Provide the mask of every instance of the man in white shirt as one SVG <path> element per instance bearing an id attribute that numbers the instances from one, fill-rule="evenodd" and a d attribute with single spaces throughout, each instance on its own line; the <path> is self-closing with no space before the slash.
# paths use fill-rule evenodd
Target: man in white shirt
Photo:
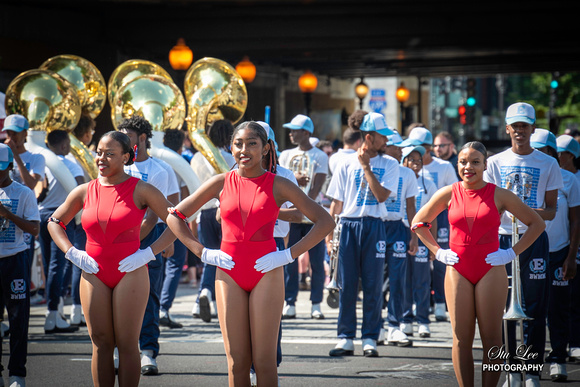
<path id="1" fill-rule="evenodd" d="M 290 131 L 290 141 L 298 147 L 281 152 L 279 164 L 293 172 L 299 185 L 311 199 L 316 200 L 325 181 L 328 170 L 328 156 L 321 150 L 312 146 L 309 140 L 313 133 L 314 127 L 312 120 L 307 116 L 299 114 L 289 123 L 282 125 Z M 320 304 L 323 299 L 324 283 L 326 275 L 324 266 L 325 250 L 325 244 L 323 240 L 308 251 L 311 270 L 311 317 L 315 319 L 324 319 Z M 286 303 L 283 313 L 283 319 L 296 318 L 295 304 L 299 289 L 298 266 L 298 259 L 285 266 L 285 297 Z M 313 226 L 308 220 L 307 223 L 291 223 L 288 245 L 291 246 L 308 233 Z"/>
<path id="2" fill-rule="evenodd" d="M 135 161 L 131 166 L 125 166 L 125 172 L 146 182 L 158 188 L 166 197 L 168 196 L 169 178 L 167 171 L 156 161 L 149 156 L 147 151 L 151 147 L 152 129 L 150 123 L 140 116 L 136 115 L 123 121 L 117 129 L 126 134 L 130 138 L 132 147 L 136 146 Z M 141 352 L 141 374 L 146 375 L 158 375 L 158 369 L 156 358 L 159 352 L 159 337 L 160 333 L 159 326 L 160 297 L 163 280 L 163 263 L 161 254 L 157 254 L 155 260 L 148 263 L 150 287 L 150 292 L 141 330 L 139 341 Z M 141 227 L 141 240 L 140 249 L 146 248 L 158 238 L 162 231 L 164 223 L 158 223 L 158 216 L 148 209 Z"/>
<path id="3" fill-rule="evenodd" d="M 431 152 L 433 141 L 433 137 L 431 133 L 427 128 L 421 127 L 416 127 L 411 130 L 408 138 L 403 143 L 404 146 L 422 146 L 426 149 L 423 158 L 423 168 L 421 173 L 434 182 L 438 189 L 452 184 L 458 181 L 456 173 L 451 163 L 447 161 L 434 157 Z M 444 288 L 444 281 L 446 268 L 444 264 L 436 260 L 433 261 L 432 284 L 433 296 L 435 304 L 434 314 L 437 321 L 447 321 Z M 448 211 L 444 210 L 438 215 L 437 220 L 438 227 L 437 241 L 442 248 L 448 248 L 449 244 L 449 232 Z"/>
<path id="4" fill-rule="evenodd" d="M 357 130 L 351 128 L 347 128 L 344 132 L 342 137 L 343 143 L 343 148 L 339 148 L 337 152 L 331 155 L 328 162 L 329 172 L 332 174 L 336 168 L 337 164 L 343 160 L 346 155 L 356 152 L 360 146 L 362 141 L 361 132 Z"/>
<path id="5" fill-rule="evenodd" d="M 69 193 L 48 168 L 45 170 L 47 182 L 47 192 L 43 199 L 38 205 L 41 221 L 39 239 L 41 247 L 44 269 L 46 279 L 47 315 L 44 328 L 46 333 L 72 332 L 78 330 L 78 326 L 71 326 L 63 317 L 60 312 L 64 303 L 61 299 L 63 276 L 67 261 L 64 254 L 53 241 L 48 231 L 47 224 L 48 220 L 56 209 L 65 201 Z M 67 132 L 62 130 L 54 130 L 47 134 L 46 140 L 48 148 L 59 158 L 70 171 L 78 184 L 84 183 L 84 171 L 77 164 L 72 162 L 65 157 L 70 151 L 70 139 Z M 70 239 L 74 241 L 75 227 L 74 218 L 67 226 L 66 232 Z"/>
<path id="6" fill-rule="evenodd" d="M 530 104 L 520 102 L 509 106 L 506 113 L 506 132 L 510 135 L 512 147 L 489 158 L 484 176 L 485 180 L 513 192 L 525 203 L 537 212 L 545 220 L 552 220 L 556 213 L 558 189 L 564 187 L 557 160 L 531 147 L 531 136 L 535 129 L 535 110 Z M 521 272 L 523 311 L 534 320 L 524 322 L 524 344 L 536 355 L 535 359 L 528 360 L 525 364 L 543 364 L 546 333 L 546 322 L 548 291 L 547 273 L 549 256 L 548 238 L 545 231 L 531 246 L 519 256 Z M 501 249 L 509 249 L 512 245 L 512 223 L 511 214 L 505 212 L 501 218 L 501 224 L 499 229 Z M 511 321 L 508 325 L 509 343 L 508 352 L 513 356 L 516 352 L 516 340 L 515 325 Z M 526 375 L 526 384 L 539 385 L 539 372 L 530 371 Z M 510 383 L 520 383 L 520 374 L 510 373 Z M 525 225 L 518 221 L 519 233 L 525 232 Z M 507 265 L 506 269 L 511 275 L 511 265 Z"/>
<path id="7" fill-rule="evenodd" d="M 9 382 L 10 386 L 25 385 L 30 304 L 30 279 L 27 254 L 27 245 L 24 239 L 24 233 L 37 235 L 39 231 L 39 214 L 34 193 L 27 187 L 11 180 L 10 173 L 13 166 L 13 154 L 11 148 L 4 144 L 0 144 L 0 284 L 0 297 L 3 315 L 5 304 L 10 324 L 10 358 L 8 366 L 10 377 Z M 1 373 L 3 368 L 0 360 L 0 384 L 4 385 Z"/>
<path id="8" fill-rule="evenodd" d="M 396 192 L 399 176 L 398 162 L 390 157 L 385 157 L 379 153 L 387 141 L 386 136 L 394 133 L 388 127 L 382 115 L 378 113 L 369 113 L 365 117 L 361 126 L 364 142 L 357 152 L 346 157 L 344 162 L 339 165 L 332 178 L 327 193 L 333 200 L 330 209 L 330 216 L 339 215 L 342 228 L 338 261 L 338 275 L 342 286 L 339 299 L 338 336 L 340 340 L 334 349 L 330 351 L 329 356 L 354 356 L 354 340 L 357 330 L 356 307 L 359 279 L 361 278 L 363 293 L 363 320 L 361 330 L 364 356 L 369 357 L 378 357 L 376 342 L 379 337 L 381 326 L 382 294 L 383 275 L 387 245 L 385 230 L 385 222 L 388 212 L 384 203 L 392 192 Z M 329 246 L 332 238 L 331 234 L 326 238 Z"/>

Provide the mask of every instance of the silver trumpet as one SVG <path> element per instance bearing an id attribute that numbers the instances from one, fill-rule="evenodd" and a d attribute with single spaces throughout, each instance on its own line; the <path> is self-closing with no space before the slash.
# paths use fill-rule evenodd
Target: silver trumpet
<path id="1" fill-rule="evenodd" d="M 338 308 L 339 304 L 339 283 L 337 279 L 338 275 L 338 265 L 340 246 L 340 238 L 342 227 L 339 216 L 335 214 L 335 221 L 336 225 L 333 232 L 333 238 L 331 242 L 332 248 L 330 259 L 331 281 L 326 287 L 328 291 L 327 302 L 328 306 L 334 309 Z"/>
<path id="2" fill-rule="evenodd" d="M 508 321 L 515 321 L 519 322 L 520 343 L 524 344 L 524 330 L 523 321 L 533 319 L 525 314 L 522 305 L 522 293 L 520 273 L 520 269 L 519 254 L 512 262 L 512 275 L 507 277 L 510 282 L 508 289 L 511 289 L 510 304 L 503 316 L 504 328 L 504 341 L 506 348 L 509 348 L 508 343 Z M 512 248 L 519 240 L 518 220 L 512 214 Z M 511 386 L 509 371 L 507 376 L 508 386 Z M 522 373 L 522 379 L 525 380 L 525 369 Z"/>

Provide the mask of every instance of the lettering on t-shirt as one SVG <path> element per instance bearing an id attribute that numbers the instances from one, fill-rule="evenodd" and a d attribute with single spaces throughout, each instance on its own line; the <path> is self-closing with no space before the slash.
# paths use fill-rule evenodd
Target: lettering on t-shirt
<path id="1" fill-rule="evenodd" d="M 537 194 L 540 177 L 540 168 L 538 168 L 527 166 L 501 166 L 500 168 L 501 186 L 517 195 L 522 201 L 532 208 L 537 208 Z"/>
<path id="2" fill-rule="evenodd" d="M 394 213 L 396 213 L 400 211 L 401 207 L 401 201 L 403 185 L 403 180 L 400 176 L 398 182 L 397 195 L 395 199 L 393 196 L 389 196 L 389 197 L 386 202 L 386 206 L 388 211 Z"/>
<path id="3" fill-rule="evenodd" d="M 0 243 L 14 243 L 16 240 L 16 227 L 14 223 L 8 220 L 8 228 L 1 232 L 0 233 Z M 0 201 L 4 207 L 6 207 L 9 211 L 13 213 L 17 213 L 19 203 L 19 199 L 2 198 Z"/>
<path id="4" fill-rule="evenodd" d="M 355 183 L 358 188 L 357 189 L 356 206 L 371 205 L 378 205 L 378 201 L 372 192 L 364 175 L 364 171 L 361 169 L 357 169 L 355 172 Z M 371 170 L 376 177 L 378 181 L 382 181 L 382 179 L 385 173 L 385 168 L 379 168 L 371 167 Z"/>

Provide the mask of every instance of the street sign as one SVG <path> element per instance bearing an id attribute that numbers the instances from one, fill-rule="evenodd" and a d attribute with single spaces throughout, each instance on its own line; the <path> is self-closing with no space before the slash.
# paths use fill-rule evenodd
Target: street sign
<path id="1" fill-rule="evenodd" d="M 387 106 L 386 95 L 386 89 L 370 89 L 370 96 L 369 105 L 373 112 L 384 114 L 383 111 Z"/>

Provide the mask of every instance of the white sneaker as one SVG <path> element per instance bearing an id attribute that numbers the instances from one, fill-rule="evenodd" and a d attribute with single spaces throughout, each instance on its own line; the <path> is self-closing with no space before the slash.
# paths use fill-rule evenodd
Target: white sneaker
<path id="1" fill-rule="evenodd" d="M 10 330 L 9 325 L 3 322 L 1 322 L 0 325 L 0 337 L 3 338 L 8 336 Z"/>
<path id="2" fill-rule="evenodd" d="M 329 353 L 330 356 L 353 356 L 354 354 L 354 344 L 352 339 L 350 339 L 342 338 L 337 344 L 334 349 L 332 349 Z"/>
<path id="3" fill-rule="evenodd" d="M 78 330 L 78 326 L 72 326 L 65 320 L 63 318 L 58 311 L 47 311 L 46 318 L 44 328 L 46 334 L 55 333 L 63 333 L 74 332 Z"/>
<path id="4" fill-rule="evenodd" d="M 434 313 L 436 321 L 447 321 L 446 307 L 446 303 L 435 303 Z"/>
<path id="5" fill-rule="evenodd" d="M 200 307 L 198 303 L 194 303 L 194 305 L 192 311 L 192 316 L 194 319 L 199 318 L 200 318 Z"/>
<path id="6" fill-rule="evenodd" d="M 580 360 L 580 348 L 578 347 L 571 347 L 569 350 L 569 357 L 572 358 L 571 361 L 573 360 L 576 361 Z"/>
<path id="7" fill-rule="evenodd" d="M 385 329 L 382 327 L 381 326 L 379 336 L 376 343 L 378 345 L 385 345 L 386 333 Z"/>
<path id="8" fill-rule="evenodd" d="M 317 304 L 312 304 L 311 313 L 311 318 L 314 319 L 324 319 L 325 317 L 321 311 L 321 304 L 319 303 Z"/>
<path id="9" fill-rule="evenodd" d="M 25 387 L 25 378 L 20 376 L 10 376 L 9 381 L 9 386 L 12 387 Z"/>
<path id="10" fill-rule="evenodd" d="M 251 387 L 257 387 L 257 378 L 255 372 L 251 371 L 250 372 L 250 383 Z"/>
<path id="11" fill-rule="evenodd" d="M 536 375 L 526 374 L 525 385 L 527 387 L 540 387 L 539 375 Z"/>
<path id="12" fill-rule="evenodd" d="M 557 382 L 562 382 L 567 380 L 567 376 L 566 366 L 565 364 L 551 363 L 550 366 L 550 376 L 552 381 Z"/>
<path id="13" fill-rule="evenodd" d="M 83 322 L 82 309 L 81 305 L 72 305 L 71 309 L 71 313 L 70 320 L 71 325 L 81 325 Z"/>
<path id="14" fill-rule="evenodd" d="M 217 309 L 217 303 L 216 301 L 212 301 L 211 306 L 211 315 L 213 318 L 217 318 L 218 314 Z"/>
<path id="15" fill-rule="evenodd" d="M 411 323 L 401 323 L 399 327 L 400 330 L 408 336 L 413 336 L 413 324 Z"/>
<path id="16" fill-rule="evenodd" d="M 508 376 L 506 376 L 506 380 L 502 386 L 503 387 L 521 387 L 522 383 L 521 376 L 521 374 L 513 373 L 508 373 Z M 509 379 L 509 384 L 508 381 L 508 377 Z"/>
<path id="17" fill-rule="evenodd" d="M 378 351 L 376 345 L 376 343 L 374 339 L 366 338 L 362 340 L 363 352 L 364 356 L 367 357 L 378 357 Z"/>
<path id="18" fill-rule="evenodd" d="M 282 317 L 282 319 L 292 319 L 296 317 L 296 307 L 293 305 L 286 304 L 283 310 Z"/>
<path id="19" fill-rule="evenodd" d="M 419 336 L 423 338 L 427 338 L 430 337 L 431 334 L 430 329 L 428 324 L 420 324 L 419 327 L 418 332 Z"/>
<path id="20" fill-rule="evenodd" d="M 205 322 L 211 322 L 211 307 L 210 305 L 212 301 L 212 293 L 209 289 L 205 288 L 200 292 L 199 303 L 200 313 L 200 318 Z"/>
<path id="21" fill-rule="evenodd" d="M 408 338 L 406 334 L 401 331 L 400 329 L 393 327 L 389 327 L 388 329 L 387 340 L 387 344 L 390 345 L 395 345 L 399 346 L 404 347 L 412 345 L 412 341 Z"/>
<path id="22" fill-rule="evenodd" d="M 38 291 L 35 295 L 30 298 L 30 304 L 33 305 L 37 305 L 43 303 L 44 303 L 44 297 L 39 294 L 38 295 Z"/>
<path id="23" fill-rule="evenodd" d="M 141 350 L 141 375 L 158 375 L 158 368 L 155 357 L 153 359 L 153 350 Z"/>

